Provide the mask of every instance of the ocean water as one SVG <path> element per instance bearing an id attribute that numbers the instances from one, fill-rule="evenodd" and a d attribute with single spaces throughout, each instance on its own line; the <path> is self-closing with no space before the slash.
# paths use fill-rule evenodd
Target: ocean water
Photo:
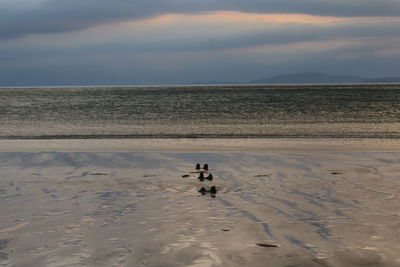
<path id="1" fill-rule="evenodd" d="M 278 85 L 204 86 L 110 87 L 68 87 L 0 88 L 0 138 L 149 138 L 212 137 L 264 137 L 268 138 L 281 137 L 331 137 L 342 138 L 357 137 L 400 138 L 400 84 L 388 84 L 376 85 L 360 84 L 358 85 Z"/>

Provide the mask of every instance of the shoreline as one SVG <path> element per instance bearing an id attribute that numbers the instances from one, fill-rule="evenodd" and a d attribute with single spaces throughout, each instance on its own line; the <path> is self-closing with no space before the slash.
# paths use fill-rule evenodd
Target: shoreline
<path id="1" fill-rule="evenodd" d="M 299 152 L 396 152 L 400 151 L 400 139 L 396 138 L 160 138 L 145 138 L 141 139 L 26 139 L 22 140 L 0 139 L 0 152 L 235 152 L 284 152 L 288 151 Z"/>

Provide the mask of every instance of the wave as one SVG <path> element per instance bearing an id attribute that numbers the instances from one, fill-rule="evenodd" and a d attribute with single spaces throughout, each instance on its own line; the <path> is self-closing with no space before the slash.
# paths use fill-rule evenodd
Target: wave
<path id="1" fill-rule="evenodd" d="M 181 134 L 159 135 L 129 135 L 131 134 L 123 135 L 95 135 L 89 134 L 91 135 L 19 135 L 21 136 L 11 135 L 0 136 L 0 139 L 7 140 L 40 140 L 63 139 L 208 139 L 238 139 L 242 138 L 265 139 L 372 139 L 370 138 L 379 139 L 400 139 L 400 134 L 381 135 L 361 135 L 339 134 L 304 135 L 279 135 L 257 134 L 248 134 L 244 135 L 236 134 Z"/>

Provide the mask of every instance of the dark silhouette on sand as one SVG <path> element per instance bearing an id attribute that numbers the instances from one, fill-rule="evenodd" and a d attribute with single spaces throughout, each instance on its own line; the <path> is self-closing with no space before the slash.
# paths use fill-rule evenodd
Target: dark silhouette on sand
<path id="1" fill-rule="evenodd" d="M 208 171 L 208 164 L 206 164 L 208 163 L 204 164 L 203 169 L 206 171 Z"/>
<path id="2" fill-rule="evenodd" d="M 210 193 L 210 196 L 214 198 L 215 198 L 216 194 L 217 194 L 217 190 L 215 186 L 212 186 L 208 191 L 205 187 L 201 187 L 201 188 L 198 192 L 202 194 L 200 195 L 207 195 L 205 194 Z"/>
<path id="3" fill-rule="evenodd" d="M 200 173 L 198 178 L 197 179 L 201 181 L 207 180 L 212 181 L 213 179 L 213 175 L 211 173 L 206 177 L 205 178 L 203 173 Z"/>
<path id="4" fill-rule="evenodd" d="M 197 179 L 201 181 L 204 181 L 204 173 L 201 172 L 199 175 L 199 177 Z"/>

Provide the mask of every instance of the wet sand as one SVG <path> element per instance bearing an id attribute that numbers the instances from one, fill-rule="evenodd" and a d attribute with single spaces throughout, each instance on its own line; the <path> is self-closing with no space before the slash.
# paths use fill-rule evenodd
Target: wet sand
<path id="1" fill-rule="evenodd" d="M 335 141 L 306 149 L 307 145 L 289 146 L 268 150 L 266 146 L 246 146 L 222 144 L 211 151 L 207 146 L 170 148 L 177 144 L 159 144 L 160 151 L 151 146 L 127 146 L 118 150 L 119 141 L 113 146 L 85 145 L 68 146 L 59 142 L 42 146 L 36 141 L 20 142 L 0 141 L 0 266 L 400 266 L 400 148 L 394 139 L 390 146 L 366 145 L 362 143 L 335 145 Z M 194 168 L 196 163 L 208 163 L 214 181 L 198 181 Z M 198 192 L 201 187 L 209 188 L 214 185 L 218 189 L 214 199 L 208 192 L 204 196 Z"/>

